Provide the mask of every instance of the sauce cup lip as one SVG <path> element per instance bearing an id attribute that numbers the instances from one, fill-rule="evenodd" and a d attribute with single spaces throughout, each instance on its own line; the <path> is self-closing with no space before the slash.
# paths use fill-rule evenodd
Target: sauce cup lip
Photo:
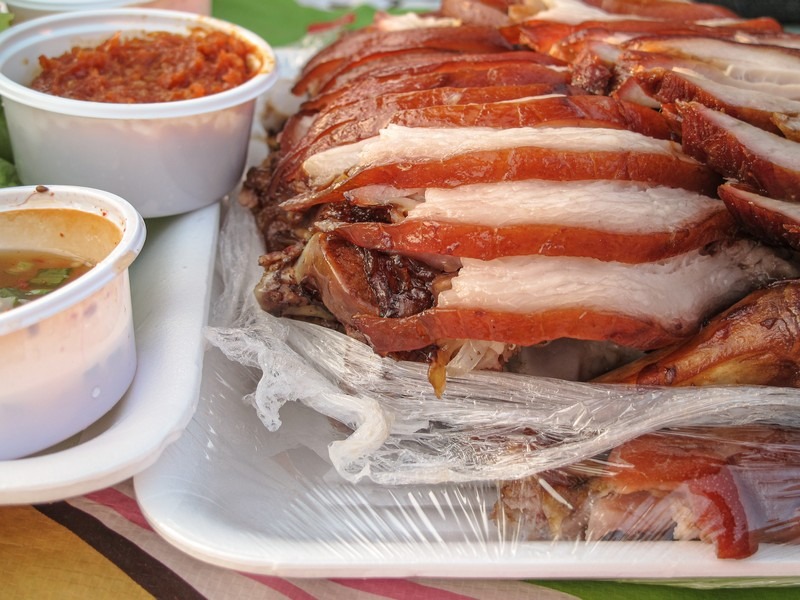
<path id="1" fill-rule="evenodd" d="M 118 8 L 67 12 L 40 17 L 11 27 L 0 33 L 0 96 L 11 101 L 50 112 L 73 116 L 103 119 L 149 119 L 178 118 L 214 112 L 241 105 L 253 100 L 271 87 L 279 77 L 278 62 L 271 46 L 260 36 L 238 25 L 212 17 L 195 13 L 165 9 L 139 8 Z M 229 90 L 197 98 L 165 102 L 127 104 L 69 99 L 36 91 L 24 84 L 16 82 L 4 73 L 6 64 L 21 51 L 36 46 L 38 40 L 49 40 L 63 36 L 69 38 L 69 45 L 64 50 L 80 44 L 80 36 L 92 36 L 91 43 L 96 43 L 101 36 L 109 36 L 120 30 L 142 32 L 159 31 L 171 25 L 185 28 L 202 27 L 221 31 L 240 37 L 257 49 L 261 63 L 259 72 L 249 80 Z"/>
<path id="2" fill-rule="evenodd" d="M 89 271 L 75 280 L 36 300 L 0 314 L 0 336 L 37 324 L 77 304 L 102 289 L 127 270 L 143 248 L 146 236 L 145 222 L 136 209 L 124 199 L 112 193 L 87 187 L 64 185 L 46 185 L 46 191 L 39 191 L 40 186 L 23 186 L 0 189 L 0 211 L 56 209 L 73 210 L 103 217 L 104 211 L 113 212 L 117 219 L 109 219 L 120 227 L 121 237 L 117 245 Z M 60 193 L 66 196 L 63 207 L 51 205 L 27 208 L 26 203 L 38 194 L 45 194 L 57 197 Z M 87 205 L 98 208 L 99 212 L 73 205 L 68 201 L 78 197 L 85 198 Z"/>

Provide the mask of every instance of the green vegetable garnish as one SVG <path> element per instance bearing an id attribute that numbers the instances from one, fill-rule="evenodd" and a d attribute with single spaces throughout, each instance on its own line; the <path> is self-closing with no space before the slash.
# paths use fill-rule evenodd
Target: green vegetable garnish
<path id="1" fill-rule="evenodd" d="M 42 269 L 38 271 L 37 275 L 29 280 L 30 283 L 35 285 L 52 286 L 50 287 L 57 286 L 64 282 L 70 276 L 71 269 L 67 268 L 50 268 L 48 269 Z"/>
<path id="2" fill-rule="evenodd" d="M 6 273 L 13 274 L 17 274 L 27 272 L 33 268 L 33 263 L 28 261 L 20 261 L 15 265 L 5 270 Z"/>

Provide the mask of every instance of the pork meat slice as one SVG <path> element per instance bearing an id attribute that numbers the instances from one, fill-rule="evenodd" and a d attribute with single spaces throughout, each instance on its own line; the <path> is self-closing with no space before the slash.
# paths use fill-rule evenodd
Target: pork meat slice
<path id="1" fill-rule="evenodd" d="M 759 44 L 741 43 L 737 41 L 704 37 L 674 36 L 662 35 L 636 38 L 622 44 L 623 48 L 695 60 L 709 64 L 736 77 L 753 81 L 766 81 L 778 84 L 800 84 L 800 50 Z"/>
<path id="2" fill-rule="evenodd" d="M 411 57 L 407 57 L 398 65 L 378 63 L 372 71 L 367 71 L 349 85 L 344 85 L 327 90 L 304 102 L 296 113 L 289 118 L 281 133 L 281 140 L 284 148 L 290 148 L 296 145 L 306 134 L 308 127 L 298 129 L 298 120 L 306 121 L 311 117 L 313 122 L 317 119 L 341 108 L 359 104 L 366 100 L 383 96 L 383 94 L 365 96 L 354 93 L 353 85 L 359 88 L 366 86 L 374 88 L 382 83 L 387 85 L 394 80 L 408 78 L 412 82 L 416 81 L 420 76 L 438 73 L 458 73 L 466 71 L 486 71 L 501 64 L 516 66 L 522 69 L 528 64 L 542 68 L 535 71 L 549 77 L 548 65 L 543 65 L 536 57 L 543 55 L 533 52 L 514 52 L 508 52 L 485 54 L 422 53 Z M 563 74 L 563 69 L 559 68 L 556 72 L 562 71 L 562 76 L 551 75 L 563 81 L 568 80 Z M 411 91 L 417 91 L 412 85 Z"/>
<path id="3" fill-rule="evenodd" d="M 784 33 L 781 24 L 773 18 L 761 18 L 735 22 L 729 26 L 658 20 L 626 19 L 611 21 L 597 21 L 589 20 L 574 24 L 534 19 L 529 19 L 500 29 L 504 36 L 512 43 L 529 47 L 539 52 L 549 53 L 561 59 L 558 47 L 560 43 L 589 38 L 618 44 L 636 37 L 654 35 L 698 35 L 710 38 L 735 39 L 752 43 L 763 43 L 793 47 L 799 40 L 800 36 Z"/>
<path id="4" fill-rule="evenodd" d="M 509 5 L 516 3 L 512 0 L 442 0 L 439 12 L 443 16 L 457 19 L 465 24 L 499 27 L 507 25 L 509 21 L 508 14 Z"/>
<path id="5" fill-rule="evenodd" d="M 460 26 L 458 27 L 428 27 L 391 31 L 384 31 L 367 28 L 343 34 L 339 39 L 318 53 L 307 62 L 293 88 L 293 92 L 298 95 L 309 94 L 313 95 L 325 82 L 342 68 L 372 57 L 410 49 L 429 50 L 444 50 L 457 53 L 507 52 L 511 47 L 495 27 L 479 26 Z"/>
<path id="6" fill-rule="evenodd" d="M 571 78 L 567 69 L 544 65 L 529 59 L 526 52 L 516 52 L 513 57 L 499 52 L 497 61 L 489 57 L 481 60 L 471 60 L 469 55 L 454 55 L 451 61 L 409 69 L 387 69 L 384 73 L 373 74 L 336 89 L 326 91 L 303 102 L 300 112 L 307 114 L 334 107 L 353 103 L 370 96 L 444 87 L 479 87 L 503 85 L 522 85 L 536 83 L 559 85 L 569 84 Z"/>
<path id="7" fill-rule="evenodd" d="M 719 194 L 726 205 L 741 227 L 759 239 L 773 245 L 784 246 L 800 252 L 800 204 L 769 198 L 759 194 L 753 189 L 748 186 L 727 183 L 719 188 Z"/>
<path id="8" fill-rule="evenodd" d="M 735 12 L 716 5 L 699 3 L 677 3 L 666 0 L 651 0 L 645 3 L 626 0 L 538 0 L 509 8 L 509 13 L 513 21 L 533 19 L 556 21 L 560 23 L 576 24 L 591 20 L 606 21 L 637 19 L 663 21 L 719 21 L 726 24 L 740 20 Z"/>
<path id="9" fill-rule="evenodd" d="M 673 134 L 664 118 L 656 111 L 623 100 L 601 96 L 588 95 L 566 96 L 558 94 L 546 94 L 539 96 L 511 99 L 494 102 L 438 105 L 396 111 L 389 109 L 340 124 L 315 137 L 308 133 L 301 145 L 287 157 L 280 157 L 275 176 L 287 181 L 298 178 L 304 159 L 329 149 L 364 140 L 379 134 L 380 130 L 391 124 L 407 127 L 489 127 L 499 129 L 546 126 L 601 127 L 631 130 L 654 138 L 667 139 Z"/>
<path id="10" fill-rule="evenodd" d="M 699 540 L 714 545 L 718 558 L 743 559 L 755 553 L 760 543 L 796 543 L 800 539 L 798 479 L 800 475 L 800 432 L 794 429 L 763 425 L 744 425 L 718 428 L 699 427 L 668 430 L 647 434 L 626 442 L 594 462 L 594 471 L 601 470 L 600 474 L 586 475 L 545 472 L 537 476 L 504 483 L 492 516 L 506 527 L 514 528 L 529 539 L 596 540 Z"/>
<path id="11" fill-rule="evenodd" d="M 679 345 L 654 352 L 599 377 L 595 381 L 601 383 L 622 383 L 644 385 L 688 386 L 701 385 L 764 385 L 800 387 L 800 281 L 794 279 L 778 282 L 753 292 L 727 310 L 711 319 L 700 332 Z"/>
<path id="12" fill-rule="evenodd" d="M 683 188 L 713 195 L 719 183 L 718 176 L 707 167 L 684 154 L 676 143 L 625 130 L 573 127 L 496 129 L 480 127 L 446 128 L 411 128 L 389 125 L 377 137 L 322 152 L 307 159 L 304 165 L 312 192 L 285 201 L 284 207 L 291 210 L 302 210 L 319 203 L 342 200 L 346 192 L 368 185 L 392 185 L 403 188 L 454 187 L 461 185 L 537 178 L 557 180 L 612 179 L 641 181 L 649 184 Z"/>
<path id="13" fill-rule="evenodd" d="M 713 168 L 725 176 L 752 185 L 772 198 L 794 201 L 800 200 L 800 144 L 747 123 L 722 112 L 711 109 L 699 103 L 677 103 L 677 108 L 682 118 L 682 144 L 685 152 Z"/>
<path id="14" fill-rule="evenodd" d="M 579 256 L 630 263 L 655 261 L 696 249 L 733 235 L 734 223 L 724 204 L 718 200 L 676 188 L 650 187 L 636 182 L 618 181 L 588 181 L 560 182 L 530 180 L 525 181 L 470 185 L 449 189 L 427 189 L 423 201 L 417 204 L 400 221 L 391 224 L 370 222 L 336 224 L 336 232 L 357 245 L 387 252 L 406 254 L 428 253 L 490 260 L 498 257 L 532 254 Z"/>
<path id="15" fill-rule="evenodd" d="M 505 61 L 511 61 L 534 64 L 559 70 L 567 70 L 567 65 L 564 61 L 543 53 L 515 50 L 486 53 L 435 51 L 411 51 L 399 52 L 356 63 L 343 67 L 320 86 L 316 95 L 320 95 L 337 91 L 352 85 L 359 85 L 370 79 L 412 75 L 437 70 L 438 66 L 456 62 L 480 62 L 489 65 Z"/>
<path id="16" fill-rule="evenodd" d="M 462 269 L 450 281 L 450 288 L 438 293 L 435 307 L 406 318 L 392 319 L 363 315 L 353 317 L 354 324 L 380 354 L 424 347 L 446 339 L 479 339 L 527 346 L 564 337 L 588 340 L 608 340 L 623 346 L 646 350 L 667 346 L 695 334 L 703 320 L 737 301 L 754 289 L 774 280 L 796 277 L 799 269 L 767 248 L 746 239 L 733 243 L 687 253 L 660 262 L 629 264 L 585 258 L 537 255 L 499 258 L 489 261 L 462 259 Z"/>
<path id="17" fill-rule="evenodd" d="M 744 89 L 735 85 L 727 85 L 692 72 L 657 68 L 648 70 L 643 69 L 635 72 L 634 77 L 646 92 L 663 104 L 671 104 L 679 101 L 694 102 L 719 110 L 762 129 L 778 134 L 780 130 L 774 120 L 774 114 L 781 114 L 793 117 L 800 116 L 800 102 L 753 89 Z"/>
<path id="18" fill-rule="evenodd" d="M 392 116 L 390 123 L 408 127 L 469 127 L 516 128 L 536 126 L 604 127 L 630 130 L 644 135 L 661 139 L 669 139 L 671 135 L 670 129 L 660 114 L 652 110 L 614 98 L 591 95 L 563 96 L 548 95 L 543 97 L 532 97 L 500 102 L 480 104 L 476 103 L 447 106 L 435 106 L 401 111 Z"/>
<path id="19" fill-rule="evenodd" d="M 609 474 L 592 482 L 592 493 L 595 499 L 587 533 L 589 540 L 607 536 L 612 529 L 625 532 L 625 522 L 615 524 L 603 518 L 604 499 L 617 499 L 636 494 L 647 494 L 673 515 L 673 539 L 698 539 L 714 544 L 719 558 L 745 558 L 757 551 L 759 543 L 797 541 L 800 530 L 797 520 L 800 498 L 796 490 L 800 470 L 799 433 L 793 429 L 764 426 L 713 428 L 699 428 L 641 436 L 613 450 L 608 457 Z"/>
<path id="20" fill-rule="evenodd" d="M 671 0 L 649 0 L 645 2 L 638 0 L 582 0 L 587 4 L 609 13 L 657 19 L 676 21 L 700 21 L 704 20 L 738 18 L 738 14 L 727 8 L 719 5 L 696 2 L 686 2 Z"/>
<path id="21" fill-rule="evenodd" d="M 726 86 L 787 98 L 791 100 L 800 100 L 800 83 L 777 82 L 765 76 L 765 70 L 733 64 L 730 68 L 723 68 L 717 65 L 694 59 L 638 50 L 620 50 L 613 67 L 614 79 L 614 86 L 618 87 L 639 71 L 648 71 L 656 69 L 668 70 L 704 78 Z"/>

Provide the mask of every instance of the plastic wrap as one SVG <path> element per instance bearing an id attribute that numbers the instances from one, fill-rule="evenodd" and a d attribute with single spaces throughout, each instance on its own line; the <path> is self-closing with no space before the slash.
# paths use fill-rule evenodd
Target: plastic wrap
<path id="1" fill-rule="evenodd" d="M 353 429 L 353 433 L 330 447 L 330 457 L 339 474 L 354 482 L 366 477 L 381 484 L 435 483 L 515 479 L 589 459 L 641 434 L 668 427 L 741 425 L 751 423 L 776 423 L 800 427 L 800 390 L 768 387 L 642 388 L 613 385 L 596 385 L 506 373 L 474 372 L 466 376 L 449 377 L 445 395 L 437 399 L 428 379 L 427 365 L 379 357 L 366 345 L 333 330 L 306 323 L 273 317 L 259 308 L 251 292 L 259 276 L 258 268 L 244 269 L 240 257 L 252 256 L 260 241 L 249 213 L 233 204 L 223 230 L 220 256 L 226 292 L 220 299 L 216 314 L 238 315 L 229 327 L 214 327 L 208 331 L 209 340 L 235 362 L 260 369 L 264 375 L 249 398 L 267 429 L 277 430 L 281 424 L 280 410 L 287 401 L 298 401 Z"/>
<path id="2" fill-rule="evenodd" d="M 438 398 L 429 383 L 427 365 L 378 357 L 367 345 L 330 329 L 271 316 L 260 309 L 252 292 L 262 272 L 254 260 L 263 250 L 251 213 L 233 202 L 227 208 L 217 259 L 222 291 L 213 306 L 207 338 L 214 347 L 207 356 L 200 410 L 186 434 L 154 468 L 136 478 L 137 493 L 145 513 L 162 535 L 188 552 L 210 562 L 261 573 L 321 575 L 507 577 L 677 578 L 695 586 L 789 584 L 800 564 L 795 532 L 800 501 L 796 492 L 800 390 L 774 387 L 645 388 L 581 383 L 546 377 L 487 372 L 448 376 L 446 393 Z M 597 522 L 614 517 L 616 509 L 619 527 L 602 529 Z M 645 457 L 644 464 L 630 460 L 630 449 Z M 615 494 L 627 502 L 611 506 Z M 690 583 L 685 578 L 712 578 Z"/>

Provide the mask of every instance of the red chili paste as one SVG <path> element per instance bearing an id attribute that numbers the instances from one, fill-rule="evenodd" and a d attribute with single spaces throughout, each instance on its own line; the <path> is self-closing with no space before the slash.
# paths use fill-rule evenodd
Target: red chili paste
<path id="1" fill-rule="evenodd" d="M 259 68 L 251 61 L 255 49 L 245 41 L 225 33 L 197 28 L 187 36 L 165 32 L 154 32 L 144 37 L 125 39 L 118 33 L 98 46 L 91 48 L 76 47 L 56 58 L 40 56 L 39 60 L 42 71 L 30 85 L 33 89 L 53 95 L 73 99 L 114 103 L 140 103 L 167 102 L 201 97 L 221 92 L 239 85 L 253 77 Z"/>

